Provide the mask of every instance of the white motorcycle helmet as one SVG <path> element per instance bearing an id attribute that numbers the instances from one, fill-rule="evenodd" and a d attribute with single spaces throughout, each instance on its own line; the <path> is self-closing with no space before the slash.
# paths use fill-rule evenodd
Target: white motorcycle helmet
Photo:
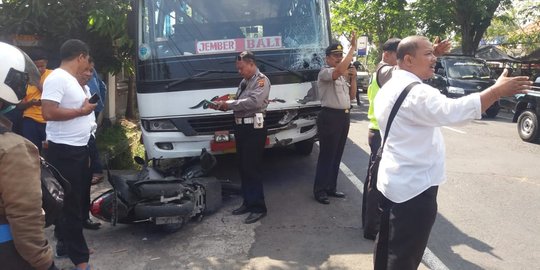
<path id="1" fill-rule="evenodd" d="M 38 86 L 40 79 L 40 74 L 37 68 L 31 59 L 21 50 L 13 46 L 6 43 L 0 42 L 0 101 L 10 104 L 17 104 L 23 99 L 26 94 L 27 83 Z"/>

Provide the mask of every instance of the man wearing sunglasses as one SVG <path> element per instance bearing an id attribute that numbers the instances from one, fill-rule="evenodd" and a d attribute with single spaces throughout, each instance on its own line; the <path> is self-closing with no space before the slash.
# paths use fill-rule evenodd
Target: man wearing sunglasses
<path id="1" fill-rule="evenodd" d="M 237 155 L 238 159 L 242 186 L 243 204 L 232 212 L 233 215 L 238 215 L 250 213 L 243 223 L 247 224 L 254 223 L 265 216 L 267 211 L 264 198 L 263 187 L 260 172 L 260 168 L 267 135 L 267 128 L 264 123 L 264 115 L 269 102 L 270 81 L 265 75 L 261 73 L 257 67 L 254 54 L 250 51 L 245 51 L 236 57 L 236 67 L 239 73 L 243 78 L 239 86 L 234 100 L 216 102 L 211 108 L 224 111 L 233 110 L 235 118 L 235 134 Z"/>
<path id="2" fill-rule="evenodd" d="M 355 98 L 357 89 L 356 80 L 356 70 L 351 64 L 354 53 L 357 49 L 356 39 L 356 35 L 353 31 L 350 41 L 352 46 L 344 58 L 342 44 L 332 44 L 326 50 L 326 66 L 322 68 L 318 75 L 318 79 L 317 83 L 322 109 L 317 118 L 317 124 L 320 148 L 313 191 L 314 195 L 316 201 L 322 204 L 330 204 L 329 197 L 345 198 L 345 194 L 336 190 L 339 167 L 345 144 L 348 135 L 350 118 L 349 113 L 351 106 L 351 100 Z"/>

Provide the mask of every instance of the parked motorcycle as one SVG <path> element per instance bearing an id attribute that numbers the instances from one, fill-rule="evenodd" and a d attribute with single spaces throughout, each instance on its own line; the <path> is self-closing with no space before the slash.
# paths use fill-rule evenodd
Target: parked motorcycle
<path id="1" fill-rule="evenodd" d="M 135 174 L 112 174 L 108 172 L 108 180 L 113 188 L 96 197 L 91 204 L 91 214 L 97 218 L 107 222 L 111 222 L 114 227 L 117 223 L 128 224 L 143 222 L 155 224 L 165 231 L 175 231 L 179 229 L 189 220 L 196 217 L 202 218 L 203 215 L 217 211 L 222 203 L 222 194 L 221 181 L 213 177 L 206 176 L 215 165 L 215 157 L 203 149 L 200 156 L 187 162 L 181 166 L 160 166 L 161 161 L 154 159 L 151 167 L 150 162 L 136 156 L 136 162 L 142 165 L 142 170 Z"/>

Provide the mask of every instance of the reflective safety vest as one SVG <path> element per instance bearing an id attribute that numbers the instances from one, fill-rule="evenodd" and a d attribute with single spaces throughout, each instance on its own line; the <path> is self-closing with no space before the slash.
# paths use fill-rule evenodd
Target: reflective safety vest
<path id="1" fill-rule="evenodd" d="M 370 122 L 368 126 L 369 129 L 378 130 L 379 130 L 379 125 L 376 118 L 375 119 L 374 110 L 374 99 L 380 88 L 380 87 L 377 76 L 382 67 L 386 66 L 390 66 L 387 64 L 381 64 L 373 74 L 371 78 L 370 84 L 369 84 L 367 93 L 368 97 L 369 104 L 368 113 L 368 118 Z"/>

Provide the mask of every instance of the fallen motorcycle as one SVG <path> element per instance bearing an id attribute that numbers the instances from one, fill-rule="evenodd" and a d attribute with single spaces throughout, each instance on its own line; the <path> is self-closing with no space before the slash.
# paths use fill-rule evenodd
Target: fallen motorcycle
<path id="1" fill-rule="evenodd" d="M 189 220 L 218 210 L 222 203 L 222 182 L 214 177 L 206 176 L 215 165 L 216 159 L 203 148 L 200 156 L 189 161 L 182 166 L 174 166 L 164 169 L 159 164 L 161 160 L 152 160 L 152 166 L 142 158 L 136 157 L 135 160 L 142 165 L 142 170 L 134 174 L 114 174 L 108 173 L 108 180 L 113 188 L 96 197 L 91 204 L 91 212 L 93 216 L 107 222 L 111 222 L 114 227 L 117 223 L 130 224 L 144 222 L 154 224 L 166 231 L 175 231 L 179 229 Z"/>

